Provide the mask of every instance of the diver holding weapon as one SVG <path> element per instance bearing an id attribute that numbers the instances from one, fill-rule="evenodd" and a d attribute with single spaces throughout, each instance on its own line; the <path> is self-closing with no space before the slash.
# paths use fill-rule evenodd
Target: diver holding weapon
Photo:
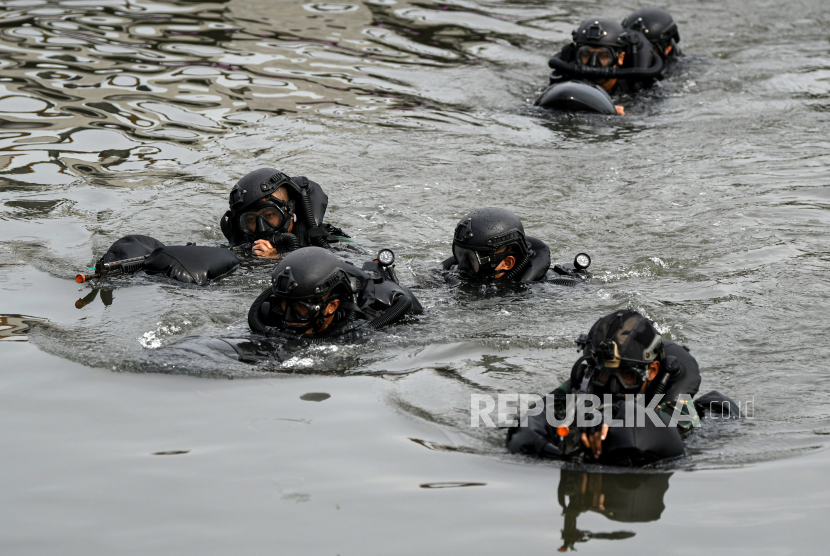
<path id="1" fill-rule="evenodd" d="M 700 423 L 699 413 L 713 410 L 713 406 L 720 406 L 722 412 L 735 403 L 714 390 L 692 402 L 692 397 L 697 394 L 701 379 L 697 362 L 685 346 L 663 339 L 652 322 L 635 311 L 621 310 L 599 319 L 587 334 L 579 337 L 577 344 L 582 354 L 572 366 L 570 379 L 544 398 L 543 410 L 526 416 L 526 424 L 509 427 L 507 434 L 507 447 L 511 452 L 528 454 L 546 458 L 626 466 L 643 465 L 686 455 L 682 438 Z M 591 421 L 573 424 L 574 406 L 577 412 L 587 408 L 586 401 L 593 403 Z"/>

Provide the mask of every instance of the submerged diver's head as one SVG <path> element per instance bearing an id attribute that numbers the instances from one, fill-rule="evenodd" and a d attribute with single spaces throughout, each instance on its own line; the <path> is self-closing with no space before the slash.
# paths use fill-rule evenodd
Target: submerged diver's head
<path id="1" fill-rule="evenodd" d="M 532 254 L 528 245 L 521 221 L 509 210 L 498 208 L 483 208 L 471 212 L 462 218 L 455 230 L 452 248 L 460 274 L 466 278 L 486 280 L 491 278 L 517 280 L 529 262 Z"/>
<path id="2" fill-rule="evenodd" d="M 616 311 L 600 319 L 594 324 L 587 336 L 582 336 L 578 342 L 583 348 L 583 355 L 587 359 L 589 371 L 593 368 L 592 382 L 595 393 L 625 394 L 644 391 L 649 382 L 656 378 L 664 354 L 661 336 L 651 321 L 635 311 Z"/>
<path id="3" fill-rule="evenodd" d="M 599 18 L 586 20 L 572 33 L 573 39 L 575 60 L 577 64 L 592 67 L 620 67 L 623 63 L 625 54 L 624 49 L 626 45 L 626 31 L 620 24 L 608 19 Z"/>
<path id="4" fill-rule="evenodd" d="M 295 208 L 290 193 L 298 188 L 288 176 L 273 168 L 261 168 L 248 174 L 238 181 L 231 191 L 229 198 L 229 210 L 222 222 L 222 231 L 233 245 L 240 242 L 251 243 L 258 239 L 268 239 L 279 233 L 290 232 L 293 227 Z"/>
<path id="5" fill-rule="evenodd" d="M 678 28 L 671 15 L 663 9 L 652 7 L 637 10 L 627 17 L 622 23 L 623 28 L 642 32 L 649 41 L 654 46 L 655 52 L 665 59 L 679 55 L 679 50 L 677 44 L 680 40 Z"/>
<path id="6" fill-rule="evenodd" d="M 341 305 L 354 302 L 352 283 L 339 258 L 326 249 L 318 247 L 305 247 L 286 255 L 272 273 L 272 294 L 270 312 L 277 316 L 283 329 L 299 334 L 308 334 L 322 332 L 334 323 L 346 317 L 347 312 Z"/>

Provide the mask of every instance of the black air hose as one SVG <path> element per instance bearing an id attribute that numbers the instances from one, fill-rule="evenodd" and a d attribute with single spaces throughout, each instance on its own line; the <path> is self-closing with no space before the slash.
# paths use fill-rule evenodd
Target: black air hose
<path id="1" fill-rule="evenodd" d="M 259 310 L 263 303 L 269 299 L 274 291 L 270 287 L 263 291 L 255 300 L 249 310 L 248 317 L 248 323 L 251 330 L 256 334 L 267 336 L 278 335 L 279 330 L 273 327 L 264 325 L 259 318 Z"/>
<path id="2" fill-rule="evenodd" d="M 396 299 L 392 307 L 371 321 L 366 326 L 369 328 L 376 330 L 384 327 L 398 320 L 412 307 L 412 301 L 407 294 L 400 294 Z"/>
<path id="3" fill-rule="evenodd" d="M 670 356 L 665 358 L 666 367 L 655 381 L 655 385 L 652 389 L 652 397 L 659 394 L 665 394 L 666 391 L 670 382 L 678 378 L 682 371 L 682 366 L 680 362 L 677 358 Z"/>
<path id="4" fill-rule="evenodd" d="M 286 252 L 294 251 L 300 248 L 299 240 L 294 234 L 285 232 L 285 233 L 276 234 L 269 240 L 272 246 L 279 251 L 279 250 L 283 250 Z"/>
<path id="5" fill-rule="evenodd" d="M 511 281 L 517 280 L 525 270 L 528 266 L 532 260 L 533 252 L 531 251 L 519 264 L 515 266 L 510 270 L 505 273 L 503 277 Z"/>
<path id="6" fill-rule="evenodd" d="M 309 187 L 308 181 L 304 177 L 303 182 L 303 186 L 301 189 L 301 200 L 305 218 L 310 229 L 316 228 L 318 225 L 315 218 L 308 193 Z M 315 236 L 309 233 L 309 239 L 312 244 L 321 247 L 328 248 L 328 243 L 324 237 Z"/>
<path id="7" fill-rule="evenodd" d="M 585 356 L 581 356 L 577 360 L 572 367 L 570 375 L 570 384 L 572 389 L 576 389 L 579 388 L 580 375 L 580 371 L 583 363 L 587 361 L 589 358 Z"/>
<path id="8" fill-rule="evenodd" d="M 582 77 L 595 78 L 644 78 L 657 77 L 663 69 L 663 59 L 659 56 L 654 56 L 650 68 L 635 68 L 593 67 L 573 64 L 560 59 L 555 56 L 549 60 L 548 66 L 564 74 Z"/>

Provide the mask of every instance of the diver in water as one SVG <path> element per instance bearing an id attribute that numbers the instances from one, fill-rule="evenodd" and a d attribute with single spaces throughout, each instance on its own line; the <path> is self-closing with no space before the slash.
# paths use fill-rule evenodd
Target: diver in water
<path id="1" fill-rule="evenodd" d="M 523 224 L 515 214 L 503 208 L 484 208 L 475 210 L 464 216 L 456 227 L 452 245 L 453 255 L 441 263 L 441 270 L 446 271 L 455 270 L 461 278 L 470 281 L 535 282 L 547 279 L 566 285 L 575 285 L 590 277 L 586 270 L 590 264 L 590 258 L 585 254 L 578 255 L 574 264 L 555 265 L 553 276 L 547 277 L 551 264 L 550 249 L 543 241 L 525 234 Z"/>
<path id="2" fill-rule="evenodd" d="M 390 249 L 379 251 L 377 259 L 364 263 L 362 269 L 341 260 L 333 253 L 318 247 L 309 247 L 287 254 L 272 272 L 272 285 L 255 300 L 249 311 L 248 320 L 251 330 L 259 335 L 292 339 L 307 339 L 351 335 L 363 335 L 365 330 L 378 329 L 394 323 L 408 313 L 419 314 L 424 310 L 418 300 L 406 287 L 399 284 L 394 269 L 394 255 Z"/>
<path id="3" fill-rule="evenodd" d="M 653 7 L 638 9 L 621 22 L 624 28 L 642 32 L 652 45 L 655 53 L 662 57 L 666 63 L 683 55 L 678 46 L 680 39 L 678 28 L 671 15 L 665 10 Z"/>
<path id="4" fill-rule="evenodd" d="M 507 434 L 507 447 L 511 452 L 531 454 L 550 458 L 618 465 L 640 465 L 685 455 L 683 436 L 699 423 L 698 410 L 706 411 L 717 401 L 725 402 L 730 400 L 714 391 L 692 403 L 691 398 L 697 393 L 701 379 L 697 362 L 685 347 L 670 341 L 664 341 L 652 322 L 636 312 L 626 310 L 613 313 L 598 320 L 587 334 L 576 340 L 583 353 L 571 369 L 571 378 L 545 398 L 545 410 L 536 415 L 527 415 L 527 427 L 511 427 Z M 610 399 L 610 406 L 602 408 L 602 422 L 586 427 L 559 424 L 568 420 L 568 394 L 597 395 L 604 405 Z M 635 395 L 642 395 L 639 401 L 652 408 L 654 416 L 644 413 L 632 423 L 633 416 L 639 411 Z M 610 415 L 613 427 L 606 421 Z"/>
<path id="5" fill-rule="evenodd" d="M 579 80 L 596 85 L 612 96 L 628 93 L 648 86 L 659 77 L 664 66 L 663 57 L 655 54 L 651 43 L 639 29 L 627 29 L 618 23 L 608 19 L 599 18 L 586 20 L 572 34 L 573 40 L 549 60 L 549 65 L 553 70 L 550 76 L 550 85 L 535 101 L 536 106 L 555 107 L 551 103 L 551 92 L 557 85 L 575 80 Z M 615 105 L 616 114 L 624 115 L 624 106 Z"/>
<path id="6" fill-rule="evenodd" d="M 169 357 L 184 354 L 212 357 L 219 355 L 241 362 L 258 364 L 281 361 L 292 356 L 286 349 L 287 340 L 314 344 L 357 340 L 398 321 L 408 314 L 421 314 L 424 308 L 406 286 L 399 285 L 394 266 L 394 253 L 388 249 L 380 250 L 376 259 L 366 262 L 359 268 L 338 258 L 332 251 L 311 245 L 287 254 L 273 270 L 271 285 L 253 302 L 248 314 L 248 325 L 255 335 L 251 337 L 189 337 L 159 349 Z M 174 365 L 163 372 L 175 372 Z"/>
<path id="7" fill-rule="evenodd" d="M 220 225 L 223 233 L 233 247 L 242 245 L 250 248 L 256 257 L 278 259 L 286 253 L 309 245 L 327 247 L 349 237 L 340 229 L 323 222 L 327 205 L 328 198 L 318 184 L 303 177 L 291 178 L 274 168 L 261 168 L 250 173 L 240 179 L 230 192 L 229 209 L 221 218 Z"/>

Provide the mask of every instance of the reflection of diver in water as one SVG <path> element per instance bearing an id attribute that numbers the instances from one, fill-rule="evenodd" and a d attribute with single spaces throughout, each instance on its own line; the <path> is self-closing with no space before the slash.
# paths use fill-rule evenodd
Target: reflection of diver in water
<path id="1" fill-rule="evenodd" d="M 43 319 L 21 315 L 14 314 L 10 315 L 0 315 L 0 341 L 27 341 L 27 337 L 30 331 L 36 324 L 44 322 Z"/>
<path id="2" fill-rule="evenodd" d="M 100 291 L 100 298 L 105 307 L 109 307 L 113 302 L 113 288 L 103 288 L 93 287 L 89 293 L 75 302 L 75 307 L 78 309 L 82 309 L 94 301 Z"/>
<path id="3" fill-rule="evenodd" d="M 562 532 L 563 544 L 559 551 L 575 550 L 575 544 L 593 539 L 621 540 L 633 537 L 635 533 L 628 531 L 618 531 L 607 533 L 596 533 L 577 529 L 577 517 L 583 513 L 593 511 L 601 514 L 611 520 L 626 523 L 648 522 L 659 520 L 664 509 L 664 497 L 669 485 L 670 473 L 649 474 L 643 473 L 597 473 L 562 469 L 558 491 L 558 502 L 563 509 L 564 525 Z"/>

